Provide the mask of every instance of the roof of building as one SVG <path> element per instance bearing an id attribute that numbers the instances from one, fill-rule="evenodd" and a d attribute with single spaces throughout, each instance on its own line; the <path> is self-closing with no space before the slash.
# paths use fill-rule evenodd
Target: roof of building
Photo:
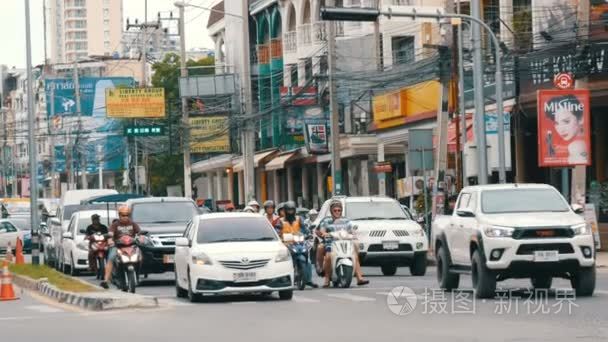
<path id="1" fill-rule="evenodd" d="M 211 27 L 214 24 L 218 22 L 223 19 L 224 19 L 224 1 L 221 1 L 212 7 L 212 10 L 210 11 L 209 20 L 208 18 L 207 28 Z"/>

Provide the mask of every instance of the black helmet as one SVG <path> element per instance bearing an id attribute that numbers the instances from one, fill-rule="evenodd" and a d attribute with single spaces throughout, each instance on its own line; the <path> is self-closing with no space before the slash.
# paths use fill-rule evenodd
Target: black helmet
<path id="1" fill-rule="evenodd" d="M 295 202 L 291 201 L 289 201 L 284 204 L 284 209 L 287 210 L 293 209 L 294 210 L 296 209 L 296 205 Z"/>
<path id="2" fill-rule="evenodd" d="M 95 219 L 99 220 L 100 219 L 100 215 L 96 214 L 94 214 L 91 216 L 91 220 L 97 220 Z"/>
<path id="3" fill-rule="evenodd" d="M 282 202 L 278 204 L 276 208 L 277 210 L 277 212 L 281 210 L 284 210 L 285 208 L 285 204 L 286 203 Z"/>
<path id="4" fill-rule="evenodd" d="M 271 207 L 275 208 L 275 204 L 274 201 L 270 200 L 268 200 L 263 203 L 264 210 L 265 209 Z"/>

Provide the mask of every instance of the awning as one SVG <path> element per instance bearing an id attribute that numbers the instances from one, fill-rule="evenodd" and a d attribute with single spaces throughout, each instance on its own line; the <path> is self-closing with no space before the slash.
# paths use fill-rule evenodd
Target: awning
<path id="1" fill-rule="evenodd" d="M 284 168 L 286 162 L 293 158 L 298 152 L 297 151 L 295 152 L 290 152 L 282 154 L 273 159 L 268 163 L 266 164 L 265 169 L 267 171 L 282 169 Z"/>
<path id="2" fill-rule="evenodd" d="M 274 150 L 270 150 L 256 153 L 254 157 L 254 167 L 259 167 L 261 162 L 262 163 L 263 163 L 274 154 L 278 152 L 276 149 L 272 149 Z M 243 170 L 244 168 L 244 162 L 242 156 L 239 157 L 233 161 L 233 170 L 235 172 L 239 172 Z"/>
<path id="3" fill-rule="evenodd" d="M 192 164 L 192 173 L 202 173 L 214 171 L 220 169 L 224 169 L 232 166 L 232 154 L 224 154 L 197 162 Z"/>

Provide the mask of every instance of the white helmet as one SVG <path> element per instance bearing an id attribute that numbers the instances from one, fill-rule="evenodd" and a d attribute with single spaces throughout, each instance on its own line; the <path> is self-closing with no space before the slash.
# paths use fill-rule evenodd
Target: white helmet
<path id="1" fill-rule="evenodd" d="M 250 207 L 257 206 L 259 209 L 260 205 L 256 200 L 252 200 L 246 204 L 248 205 L 246 206 Z"/>
<path id="2" fill-rule="evenodd" d="M 311 216 L 315 215 L 319 215 L 318 214 L 317 210 L 313 209 L 312 209 L 307 213 Z"/>
<path id="3" fill-rule="evenodd" d="M 254 208 L 248 205 L 249 206 L 246 206 L 243 210 L 243 212 L 251 213 L 255 213 L 255 212 Z"/>

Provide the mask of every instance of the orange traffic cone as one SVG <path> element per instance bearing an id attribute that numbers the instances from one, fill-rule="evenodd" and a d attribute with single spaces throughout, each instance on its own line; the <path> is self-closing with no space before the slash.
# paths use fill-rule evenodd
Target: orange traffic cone
<path id="1" fill-rule="evenodd" d="M 9 240 L 6 253 L 5 260 L 6 261 L 10 263 L 14 262 L 13 261 L 13 258 L 11 242 Z"/>
<path id="2" fill-rule="evenodd" d="M 22 240 L 18 237 L 17 236 L 16 247 L 15 264 L 24 264 L 25 262 L 25 260 L 23 252 L 23 245 Z"/>
<path id="3" fill-rule="evenodd" d="M 4 263 L 2 273 L 0 276 L 0 301 L 5 301 L 14 300 L 18 299 L 15 294 L 12 284 L 12 277 L 8 268 L 8 261 L 5 260 Z"/>

